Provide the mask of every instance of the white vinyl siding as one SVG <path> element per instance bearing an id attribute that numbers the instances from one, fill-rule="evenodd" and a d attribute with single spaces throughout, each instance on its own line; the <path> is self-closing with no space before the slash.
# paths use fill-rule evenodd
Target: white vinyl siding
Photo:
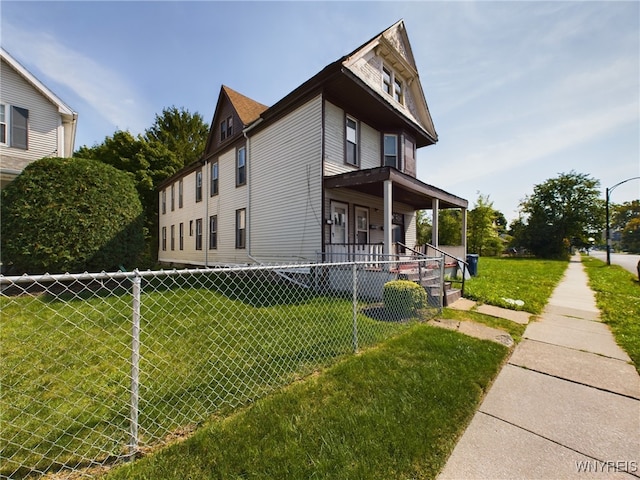
<path id="1" fill-rule="evenodd" d="M 321 233 L 323 226 L 321 215 L 322 180 L 321 135 L 322 100 L 317 96 L 283 118 L 251 137 L 249 152 L 249 184 L 251 188 L 251 203 L 247 213 L 248 229 L 247 246 L 252 256 L 262 261 L 279 258 L 315 260 L 317 251 L 321 248 Z M 343 155 L 344 145 L 340 149 Z"/>
<path id="2" fill-rule="evenodd" d="M 345 163 L 345 111 L 333 104 L 325 101 L 325 151 L 324 174 L 328 176 L 344 173 L 358 168 L 363 169 L 375 168 L 381 165 L 380 147 L 381 133 L 365 123 L 360 119 L 358 119 L 359 136 L 358 141 L 359 167 Z"/>
<path id="3" fill-rule="evenodd" d="M 23 169 L 29 162 L 48 156 L 71 156 L 72 152 L 64 152 L 64 136 L 61 117 L 56 106 L 47 99 L 28 82 L 7 64 L 2 62 L 0 73 L 0 102 L 5 105 L 5 117 L 7 121 L 7 145 L 0 145 L 0 149 L 3 159 L 3 168 Z M 28 149 L 11 148 L 11 124 L 11 107 L 17 107 L 29 111 L 28 126 Z"/>

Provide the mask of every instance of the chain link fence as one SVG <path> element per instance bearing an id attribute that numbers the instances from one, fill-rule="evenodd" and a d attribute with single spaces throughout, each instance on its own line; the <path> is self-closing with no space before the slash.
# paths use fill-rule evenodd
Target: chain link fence
<path id="1" fill-rule="evenodd" d="M 223 415 L 344 356 L 398 334 L 412 322 L 433 317 L 442 307 L 443 261 L 437 258 L 420 260 L 305 264 L 160 271 L 8 277 L 0 276 L 1 410 L 0 478 L 21 478 L 93 476 L 108 466 L 125 461 L 188 434 L 213 415 Z M 425 301 L 404 305 L 395 290 L 384 288 L 388 281 L 405 278 L 421 284 Z"/>

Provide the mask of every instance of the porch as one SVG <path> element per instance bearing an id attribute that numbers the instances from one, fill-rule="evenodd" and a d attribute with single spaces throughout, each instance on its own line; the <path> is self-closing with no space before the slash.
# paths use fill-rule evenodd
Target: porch
<path id="1" fill-rule="evenodd" d="M 454 247 L 445 246 L 446 249 L 453 249 L 450 255 L 463 260 L 466 256 L 466 211 L 468 207 L 468 201 L 438 188 L 427 184 L 410 175 L 404 173 L 393 167 L 386 166 L 370 169 L 356 170 L 341 174 L 324 177 L 324 186 L 327 192 L 339 192 L 346 198 L 354 194 L 365 194 L 369 196 L 378 197 L 383 215 L 381 226 L 370 225 L 364 229 L 379 230 L 383 241 L 375 244 L 368 242 L 370 236 L 366 233 L 360 238 L 357 224 L 350 227 L 356 229 L 349 241 L 344 233 L 350 226 L 344 222 L 344 213 L 337 215 L 332 209 L 323 214 L 332 229 L 331 242 L 324 242 L 324 252 L 331 258 L 336 254 L 346 260 L 349 256 L 375 260 L 381 255 L 388 257 L 406 254 L 402 248 L 397 247 L 398 238 L 394 236 L 394 226 L 398 226 L 394 216 L 394 204 L 404 204 L 415 211 L 422 210 L 431 210 L 433 214 L 432 223 L 432 244 L 436 249 L 440 248 L 438 240 L 438 212 L 442 209 L 461 209 L 463 213 L 462 218 L 462 245 Z M 340 235 L 334 235 L 333 230 L 338 223 L 343 230 Z M 407 238 L 405 243 L 414 246 L 416 238 Z M 431 256 L 430 251 L 419 252 Z"/>

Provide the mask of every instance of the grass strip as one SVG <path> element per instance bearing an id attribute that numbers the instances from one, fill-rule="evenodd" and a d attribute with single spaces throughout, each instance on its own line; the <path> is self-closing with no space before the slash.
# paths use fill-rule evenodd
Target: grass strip
<path id="1" fill-rule="evenodd" d="M 466 281 L 465 286 L 465 297 L 484 303 L 515 310 L 521 310 L 536 314 L 540 314 L 567 267 L 567 261 L 546 260 L 527 258 L 502 258 L 480 257 L 478 267 L 478 275 Z M 510 303 L 506 299 L 521 300 L 525 303 L 521 307 Z"/>
<path id="2" fill-rule="evenodd" d="M 226 418 L 212 421 L 188 439 L 135 462 L 112 471 L 108 479 L 219 479 L 296 478 L 349 479 L 434 478 L 444 465 L 458 438 L 470 420 L 481 398 L 509 351 L 499 344 L 475 339 L 453 332 L 419 324 L 398 336 L 357 356 L 348 358 L 319 374 L 285 388 Z"/>
<path id="3" fill-rule="evenodd" d="M 605 262 L 590 256 L 583 256 L 582 261 L 588 275 L 590 286 L 596 294 L 596 301 L 603 321 L 609 325 L 617 342 L 629 355 L 640 374 L 640 284 L 633 274 L 619 266 L 613 265 L 608 266 Z"/>

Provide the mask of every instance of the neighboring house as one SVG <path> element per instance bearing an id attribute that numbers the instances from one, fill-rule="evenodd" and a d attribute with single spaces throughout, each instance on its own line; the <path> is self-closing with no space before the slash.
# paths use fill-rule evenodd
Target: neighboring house
<path id="1" fill-rule="evenodd" d="M 74 148 L 77 120 L 77 114 L 5 50 L 0 47 L 0 187 L 3 187 L 14 179 L 29 163 L 44 157 L 72 157 Z"/>
<path id="2" fill-rule="evenodd" d="M 434 229 L 437 233 L 437 210 L 444 208 L 459 208 L 466 219 L 467 201 L 416 179 L 416 149 L 436 143 L 437 137 L 422 88 L 404 23 L 400 21 L 347 55 L 332 63 L 271 107 L 260 104 L 225 86 L 221 88 L 204 154 L 199 161 L 186 167 L 159 186 L 159 261 L 166 264 L 208 266 L 223 264 L 264 263 L 279 261 L 345 261 L 356 254 L 381 256 L 402 251 L 397 242 L 413 248 L 416 242 L 416 210 L 434 209 Z M 463 244 L 452 251 L 463 259 L 467 248 Z"/>

